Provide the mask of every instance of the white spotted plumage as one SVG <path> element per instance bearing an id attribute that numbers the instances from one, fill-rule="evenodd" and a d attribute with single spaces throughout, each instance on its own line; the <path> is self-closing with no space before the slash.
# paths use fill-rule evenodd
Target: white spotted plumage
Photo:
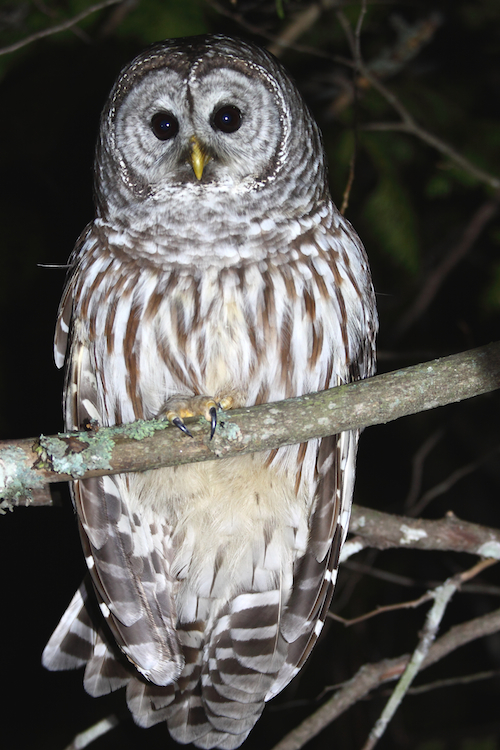
<path id="1" fill-rule="evenodd" d="M 56 362 L 67 361 L 66 428 L 75 430 L 90 420 L 108 425 L 157 416 L 173 401 L 206 395 L 218 400 L 231 396 L 234 406 L 252 406 L 327 388 L 372 374 L 377 323 L 369 267 L 359 238 L 330 201 L 320 133 L 283 68 L 262 49 L 218 35 L 166 42 L 144 52 L 121 73 L 103 113 L 96 163 L 97 216 L 83 234 L 73 254 L 56 334 Z M 128 705 L 136 721 L 144 727 L 165 720 L 174 739 L 203 747 L 238 748 L 270 699 L 300 670 L 319 634 L 333 590 L 340 551 L 347 532 L 355 469 L 357 433 L 344 434 L 251 456 L 75 482 L 73 493 L 92 586 L 83 584 L 44 651 L 44 664 L 52 670 L 86 665 L 84 685 L 95 696 L 126 686 Z M 214 114 L 225 107 L 236 108 L 241 120 L 231 133 L 216 128 Z M 166 139 L 155 137 L 152 117 L 165 111 L 178 130 Z M 203 154 L 203 175 L 195 175 L 193 138 Z"/>

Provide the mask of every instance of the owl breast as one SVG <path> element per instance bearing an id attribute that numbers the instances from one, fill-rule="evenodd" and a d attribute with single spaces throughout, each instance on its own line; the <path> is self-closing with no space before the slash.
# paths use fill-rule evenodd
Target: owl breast
<path id="1" fill-rule="evenodd" d="M 366 275 L 363 255 L 341 223 L 336 233 L 326 234 L 320 220 L 312 235 L 315 244 L 303 242 L 303 250 L 271 254 L 254 262 L 243 257 L 253 249 L 238 248 L 240 262 L 226 265 L 207 242 L 204 267 L 145 258 L 140 263 L 108 240 L 104 254 L 101 239 L 87 238 L 87 245 L 101 246 L 97 262 L 89 251 L 84 256 L 90 267 L 83 266 L 76 282 L 74 317 L 78 322 L 82 344 L 90 345 L 102 415 L 105 424 L 123 423 L 158 416 L 166 400 L 176 395 L 208 395 L 218 399 L 232 394 L 235 407 L 277 400 L 330 387 L 349 378 L 349 362 L 357 354 L 359 329 L 365 324 L 366 310 L 360 299 L 361 290 L 354 278 Z M 98 386 L 102 380 L 113 385 L 105 389 Z M 361 269 L 352 265 L 359 258 Z M 212 253 L 215 262 L 207 266 Z M 352 331 L 346 331 L 349 319 Z"/>

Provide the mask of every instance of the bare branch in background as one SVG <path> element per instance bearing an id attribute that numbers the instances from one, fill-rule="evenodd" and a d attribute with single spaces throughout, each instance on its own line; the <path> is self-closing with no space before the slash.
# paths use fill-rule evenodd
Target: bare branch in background
<path id="1" fill-rule="evenodd" d="M 365 547 L 371 547 L 381 550 L 399 547 L 430 550 L 444 550 L 474 554 L 486 557 L 500 558 L 500 530 L 494 529 L 465 521 L 456 517 L 452 512 L 448 512 L 444 518 L 439 520 L 417 519 L 394 515 L 355 505 L 352 511 L 350 531 L 358 537 L 344 546 L 343 559 Z"/>
<path id="2" fill-rule="evenodd" d="M 414 455 L 412 459 L 412 467 L 410 485 L 408 493 L 403 506 L 405 513 L 414 515 L 411 510 L 419 497 L 422 484 L 424 465 L 427 458 L 434 448 L 444 435 L 444 429 L 438 429 L 428 437 Z"/>
<path id="3" fill-rule="evenodd" d="M 73 17 L 53 26 L 35 33 L 1 49 L 0 47 L 0 55 L 9 54 L 35 41 L 61 32 L 70 29 L 90 15 L 96 12 L 104 9 L 110 6 L 123 2 L 123 0 L 105 0 L 90 7 Z"/>
<path id="4" fill-rule="evenodd" d="M 362 666 L 353 678 L 347 682 L 323 705 L 276 745 L 272 750 L 298 750 L 319 733 L 355 703 L 367 696 L 370 692 L 386 682 L 398 679 L 405 669 L 410 658 L 407 654 L 393 659 L 385 659 L 377 663 Z M 421 667 L 423 669 L 437 662 L 456 649 L 472 641 L 500 631 L 500 609 L 452 628 L 433 643 Z"/>
<path id="5" fill-rule="evenodd" d="M 455 470 L 445 479 L 426 491 L 410 510 L 409 515 L 418 517 L 422 512 L 433 500 L 449 491 L 461 479 L 475 471 L 498 454 L 499 446 L 478 459 L 467 464 Z"/>
<path id="6" fill-rule="evenodd" d="M 396 330 L 396 338 L 402 336 L 426 311 L 432 303 L 443 283 L 456 266 L 470 251 L 485 228 L 498 212 L 500 201 L 500 191 L 497 191 L 494 197 L 488 200 L 476 210 L 465 229 L 459 242 L 455 245 L 451 249 L 437 266 L 429 274 L 427 278 L 423 283 L 420 291 L 415 300 L 403 316 Z"/>
<path id="7" fill-rule="evenodd" d="M 119 722 L 118 718 L 113 714 L 111 714 L 77 735 L 74 738 L 70 745 L 68 745 L 64 750 L 82 750 L 103 735 L 117 726 Z"/>
<path id="8" fill-rule="evenodd" d="M 349 22 L 342 11 L 338 11 L 339 19 L 343 17 L 342 24 L 353 54 L 353 62 L 344 59 L 343 63 L 359 71 L 361 76 L 394 108 L 401 118 L 401 123 L 368 123 L 361 127 L 366 131 L 379 131 L 384 130 L 404 132 L 414 135 L 446 156 L 467 172 L 496 190 L 500 190 L 500 178 L 490 174 L 476 166 L 450 145 L 419 125 L 397 96 L 389 89 L 385 85 L 363 60 L 359 45 L 354 44 L 354 36 Z M 358 85 L 362 86 L 363 82 L 359 80 Z"/>
<path id="9" fill-rule="evenodd" d="M 380 606 L 370 612 L 368 612 L 355 618 L 349 619 L 344 618 L 334 613 L 330 612 L 328 613 L 328 617 L 343 624 L 344 626 L 349 627 L 358 623 L 387 612 L 401 610 L 401 609 L 416 608 L 432 599 L 432 593 L 427 592 L 417 599 L 409 601 L 396 603 L 397 604 Z"/>
<path id="10" fill-rule="evenodd" d="M 449 602 L 454 594 L 460 587 L 463 582 L 470 579 L 498 561 L 486 559 L 479 562 L 470 569 L 449 579 L 429 594 L 434 600 L 434 604 L 429 611 L 417 645 L 409 661 L 381 715 L 371 731 L 363 750 L 372 750 L 384 733 L 388 724 L 398 708 L 426 658 L 434 641 Z"/>

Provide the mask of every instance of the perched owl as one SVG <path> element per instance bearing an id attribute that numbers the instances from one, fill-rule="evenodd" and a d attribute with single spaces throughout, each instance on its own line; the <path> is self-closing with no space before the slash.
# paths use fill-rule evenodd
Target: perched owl
<path id="1" fill-rule="evenodd" d="M 95 166 L 97 214 L 77 243 L 59 313 L 55 345 L 57 365 L 66 358 L 65 417 L 67 430 L 79 429 L 90 420 L 106 426 L 162 415 L 189 434 L 183 417 L 203 414 L 216 430 L 216 406 L 245 407 L 317 391 L 373 374 L 377 317 L 368 263 L 358 236 L 331 201 L 320 133 L 289 76 L 269 53 L 253 45 L 221 35 L 170 40 L 146 50 L 121 72 L 103 112 Z M 84 688 L 96 697 L 126 685 L 127 702 L 137 724 L 146 727 L 165 720 L 174 739 L 204 748 L 236 748 L 245 740 L 268 700 L 281 691 L 300 669 L 318 637 L 332 595 L 339 555 L 347 531 L 355 471 L 357 433 L 347 433 L 249 456 L 73 482 L 73 494 L 90 580 L 81 586 L 44 651 L 43 662 L 50 670 L 85 666 Z"/>

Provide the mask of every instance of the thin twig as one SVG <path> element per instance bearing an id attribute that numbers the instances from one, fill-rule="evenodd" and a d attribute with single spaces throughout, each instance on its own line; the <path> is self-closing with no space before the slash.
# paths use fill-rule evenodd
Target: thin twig
<path id="1" fill-rule="evenodd" d="M 382 736 L 422 665 L 433 643 L 450 599 L 464 581 L 469 580 L 485 569 L 499 561 L 487 559 L 480 561 L 470 569 L 449 579 L 429 594 L 434 600 L 434 604 L 428 612 L 419 642 L 381 715 L 373 727 L 362 750 L 372 750 Z"/>
<path id="2" fill-rule="evenodd" d="M 113 714 L 108 716 L 82 732 L 76 735 L 70 745 L 69 744 L 64 750 L 82 750 L 94 741 L 112 729 L 119 724 L 118 718 Z"/>
<path id="3" fill-rule="evenodd" d="M 437 689 L 469 684 L 475 682 L 500 676 L 500 670 L 490 670 L 469 675 L 465 675 L 458 677 L 438 680 L 415 687 L 411 687 L 408 691 L 407 695 L 416 695 L 425 693 Z"/>
<path id="4" fill-rule="evenodd" d="M 268 48 L 276 49 L 275 56 L 280 56 L 286 48 L 291 50 L 334 62 L 342 63 L 344 58 L 337 55 L 332 55 L 316 48 L 305 45 L 301 45 L 286 39 L 288 26 L 283 33 L 279 35 L 273 34 L 266 31 L 260 26 L 253 24 L 246 20 L 243 14 L 231 11 L 220 4 L 215 0 L 206 0 L 207 3 L 222 15 L 232 20 L 248 32 L 254 35 L 261 37 L 269 42 Z M 304 23 L 301 28 L 301 33 L 305 33 L 308 30 Z"/>
<path id="5" fill-rule="evenodd" d="M 427 592 L 417 599 L 398 603 L 391 605 L 382 605 L 373 610 L 358 617 L 350 619 L 344 618 L 332 612 L 328 613 L 328 617 L 343 624 L 345 627 L 349 627 L 353 625 L 379 615 L 385 613 L 402 609 L 415 608 L 428 601 L 432 598 L 432 593 Z"/>
<path id="6" fill-rule="evenodd" d="M 488 184 L 496 190 L 500 189 L 500 178 L 490 174 L 479 168 L 467 159 L 447 143 L 420 126 L 395 94 L 383 84 L 379 77 L 373 74 L 368 65 L 364 62 L 359 45 L 356 40 L 349 22 L 342 12 L 338 11 L 337 13 L 353 55 L 353 61 L 343 60 L 344 64 L 352 67 L 360 72 L 363 78 L 365 78 L 400 115 L 402 122 L 398 123 L 367 124 L 362 129 L 367 130 L 396 130 L 413 134 L 450 158 L 463 169 L 474 175 L 479 180 Z"/>
<path id="7" fill-rule="evenodd" d="M 35 41 L 58 33 L 69 29 L 77 24 L 89 15 L 112 5 L 116 5 L 124 0 L 104 0 L 104 1 L 90 7 L 73 17 L 61 23 L 35 33 L 8 46 L 0 49 L 0 55 L 9 54 Z"/>
<path id="8" fill-rule="evenodd" d="M 411 510 L 409 515 L 418 517 L 422 512 L 433 500 L 449 491 L 456 483 L 466 476 L 472 473 L 498 453 L 499 447 L 497 446 L 494 450 L 474 461 L 466 465 L 461 467 L 450 474 L 447 478 L 425 492 Z"/>
<path id="9" fill-rule="evenodd" d="M 427 438 L 414 455 L 412 461 L 412 466 L 410 486 L 408 493 L 403 505 L 405 513 L 409 515 L 419 515 L 415 513 L 412 513 L 412 509 L 419 496 L 422 483 L 424 463 L 427 457 L 439 441 L 444 436 L 444 429 L 437 429 L 431 436 Z"/>
<path id="10" fill-rule="evenodd" d="M 325 2 L 324 4 L 318 3 L 313 3 L 297 14 L 293 20 L 282 30 L 280 34 L 272 44 L 268 45 L 268 50 L 277 57 L 281 56 L 287 47 L 292 45 L 316 23 L 326 8 L 330 3 Z"/>
<path id="11" fill-rule="evenodd" d="M 353 125 L 354 141 L 354 146 L 350 161 L 348 180 L 344 191 L 342 203 L 340 211 L 343 216 L 347 210 L 351 191 L 354 181 L 356 160 L 358 141 L 357 135 L 358 131 L 358 87 L 353 85 L 354 95 L 354 121 Z M 353 49 L 360 50 L 360 42 L 362 23 L 366 13 L 366 0 L 363 0 L 356 27 L 354 38 L 352 41 Z M 342 13 L 338 10 L 338 16 L 344 18 Z M 351 30 L 348 24 L 345 28 Z"/>
<path id="12" fill-rule="evenodd" d="M 400 586 L 414 588 L 434 588 L 439 585 L 439 581 L 431 580 L 424 581 L 397 574 L 362 563 L 351 561 L 342 564 L 343 569 L 366 575 Z M 462 593 L 485 595 L 500 597 L 500 587 L 488 584 L 464 584 L 461 588 Z M 447 549 L 447 542 L 441 539 L 443 547 L 439 548 L 443 551 Z M 365 539 L 363 548 L 369 547 L 369 539 Z M 337 600 L 335 598 L 333 606 L 336 606 Z M 358 506 L 353 506 L 356 510 Z"/>
<path id="13" fill-rule="evenodd" d="M 488 200 L 475 211 L 463 233 L 459 242 L 455 245 L 451 249 L 439 264 L 428 276 L 414 302 L 403 316 L 397 328 L 396 337 L 402 336 L 426 311 L 430 306 L 444 282 L 451 272 L 464 257 L 468 254 L 487 225 L 493 218 L 498 211 L 500 203 L 500 191 L 495 196 Z"/>
<path id="14" fill-rule="evenodd" d="M 366 131 L 387 131 L 402 132 L 414 135 L 443 154 L 448 157 L 462 169 L 470 174 L 479 181 L 485 183 L 497 191 L 500 187 L 500 178 L 481 169 L 470 161 L 449 144 L 423 128 L 412 117 L 397 97 L 374 76 L 373 76 L 364 65 L 363 74 L 370 82 L 403 118 L 403 122 L 395 123 L 367 123 L 360 128 Z"/>
<path id="15" fill-rule="evenodd" d="M 350 158 L 349 171 L 348 178 L 345 189 L 343 195 L 342 203 L 340 209 L 340 213 L 344 216 L 346 212 L 349 204 L 349 199 L 352 188 L 354 181 L 355 172 L 356 152 L 357 151 L 356 144 L 356 135 L 355 137 L 355 143 L 353 151 Z M 356 130 L 353 131 L 356 133 Z"/>
<path id="16" fill-rule="evenodd" d="M 361 32 L 364 19 L 367 12 L 367 5 L 366 0 L 362 0 L 361 6 L 355 30 L 354 35 L 354 53 L 356 59 L 361 59 Z"/>

